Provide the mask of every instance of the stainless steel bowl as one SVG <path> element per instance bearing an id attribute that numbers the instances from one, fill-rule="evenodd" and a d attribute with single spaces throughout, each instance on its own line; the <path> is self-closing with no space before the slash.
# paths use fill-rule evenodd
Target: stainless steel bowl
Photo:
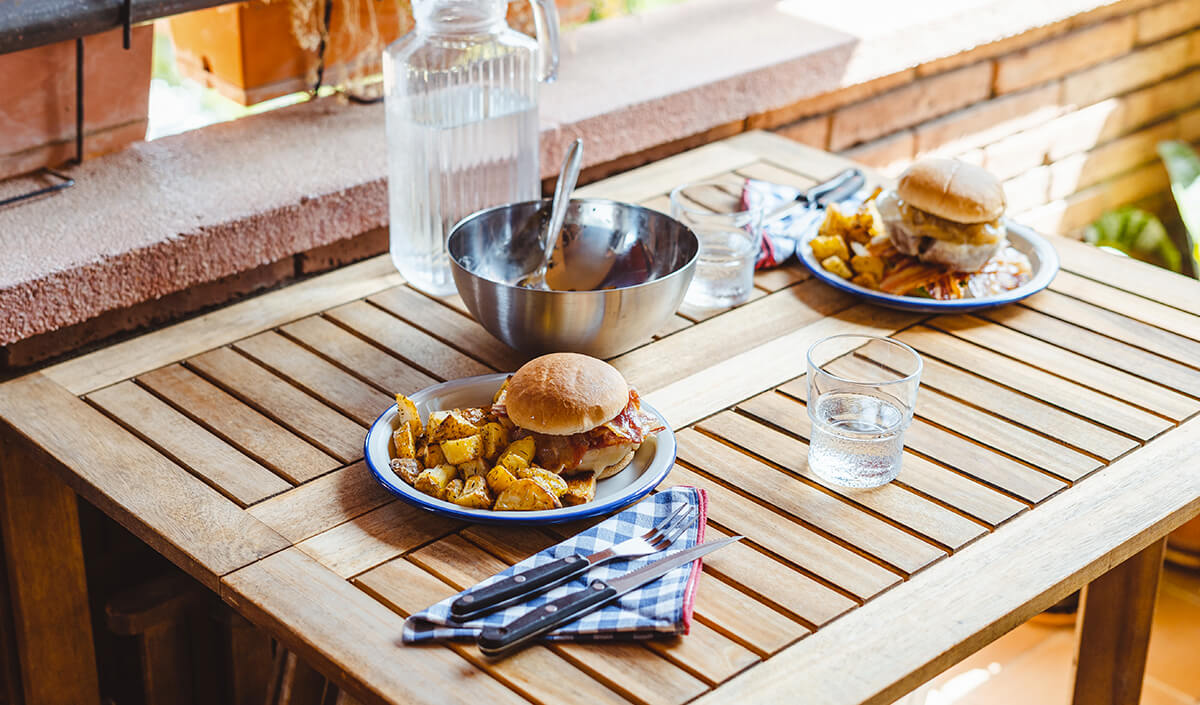
<path id="1" fill-rule="evenodd" d="M 693 231 L 665 214 L 635 205 L 599 199 L 572 199 L 546 281 L 553 291 L 526 289 L 515 284 L 537 267 L 542 251 L 541 239 L 550 213 L 550 200 L 521 202 L 490 208 L 470 215 L 454 227 L 447 241 L 456 287 L 469 310 L 488 331 L 512 347 L 531 354 L 562 351 L 578 352 L 603 358 L 616 355 L 650 339 L 675 313 L 692 279 L 699 243 Z"/>

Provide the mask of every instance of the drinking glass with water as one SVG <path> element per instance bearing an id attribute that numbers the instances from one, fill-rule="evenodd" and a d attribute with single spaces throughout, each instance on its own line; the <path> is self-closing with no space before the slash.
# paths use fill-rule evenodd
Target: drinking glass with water
<path id="1" fill-rule="evenodd" d="M 684 299 L 685 304 L 700 309 L 727 308 L 747 301 L 753 290 L 753 276 L 762 241 L 762 208 L 748 206 L 743 199 L 740 183 L 705 182 L 683 185 L 673 190 L 670 196 L 672 217 L 690 227 L 698 238 L 699 248 L 694 276 Z"/>
<path id="2" fill-rule="evenodd" d="M 909 346 L 889 338 L 849 334 L 822 339 L 808 349 L 808 411 L 812 424 L 808 464 L 817 475 L 834 484 L 858 488 L 877 487 L 894 479 L 900 471 L 904 433 L 911 421 L 916 401 L 922 365 L 921 357 Z"/>

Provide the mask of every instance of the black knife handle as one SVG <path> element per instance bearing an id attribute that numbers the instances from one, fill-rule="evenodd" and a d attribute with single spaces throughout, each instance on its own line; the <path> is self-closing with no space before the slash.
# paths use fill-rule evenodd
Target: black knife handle
<path id="1" fill-rule="evenodd" d="M 844 171 L 829 181 L 810 189 L 808 196 L 809 202 L 819 206 L 824 206 L 830 203 L 843 201 L 851 197 L 864 185 L 866 180 L 864 175 L 858 168 L 852 168 Z"/>
<path id="2" fill-rule="evenodd" d="M 617 590 L 601 580 L 593 580 L 587 587 L 546 604 L 502 627 L 488 627 L 481 632 L 477 643 L 482 653 L 489 656 L 499 655 L 557 627 L 562 624 L 567 623 L 605 604 L 618 596 Z"/>
<path id="3" fill-rule="evenodd" d="M 498 608 L 524 600 L 548 588 L 566 581 L 587 571 L 590 564 L 585 556 L 571 555 L 521 572 L 464 594 L 451 603 L 450 610 L 451 618 L 457 621 L 465 621 L 488 613 Z"/>

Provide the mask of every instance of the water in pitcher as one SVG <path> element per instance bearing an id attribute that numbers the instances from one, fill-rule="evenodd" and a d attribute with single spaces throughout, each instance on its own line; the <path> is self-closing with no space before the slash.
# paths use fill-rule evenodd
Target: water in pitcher
<path id="1" fill-rule="evenodd" d="M 907 424 L 904 411 L 894 400 L 861 393 L 831 392 L 820 395 L 810 416 L 813 420 L 808 458 L 809 468 L 831 482 L 850 487 L 873 487 L 891 481 L 899 471 L 903 447 L 903 433 Z"/>
<path id="2" fill-rule="evenodd" d="M 389 188 L 391 255 L 395 266 L 412 285 L 434 295 L 448 295 L 456 292 L 444 241 L 459 219 L 477 210 L 511 201 L 538 199 L 538 127 L 535 104 L 525 96 L 490 86 L 458 85 L 395 101 L 388 106 Z"/>

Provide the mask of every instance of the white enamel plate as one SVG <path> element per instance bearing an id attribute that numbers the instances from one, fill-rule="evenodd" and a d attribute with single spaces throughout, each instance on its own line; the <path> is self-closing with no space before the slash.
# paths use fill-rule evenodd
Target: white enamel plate
<path id="1" fill-rule="evenodd" d="M 656 417 L 665 428 L 646 440 L 639 448 L 629 466 L 617 474 L 598 482 L 595 499 L 585 504 L 550 510 L 508 512 L 467 508 L 426 495 L 406 483 L 391 469 L 388 446 L 397 412 L 395 404 L 387 410 L 372 424 L 365 441 L 364 454 L 368 466 L 379 482 L 406 501 L 438 514 L 475 523 L 516 524 L 539 524 L 565 522 L 609 513 L 636 501 L 650 492 L 667 476 L 675 461 L 676 447 L 674 434 L 661 414 L 643 401 L 641 405 L 644 411 Z M 430 412 L 458 408 L 487 406 L 507 375 L 491 374 L 452 381 L 432 386 L 408 396 L 414 403 L 423 420 L 427 420 Z"/>

